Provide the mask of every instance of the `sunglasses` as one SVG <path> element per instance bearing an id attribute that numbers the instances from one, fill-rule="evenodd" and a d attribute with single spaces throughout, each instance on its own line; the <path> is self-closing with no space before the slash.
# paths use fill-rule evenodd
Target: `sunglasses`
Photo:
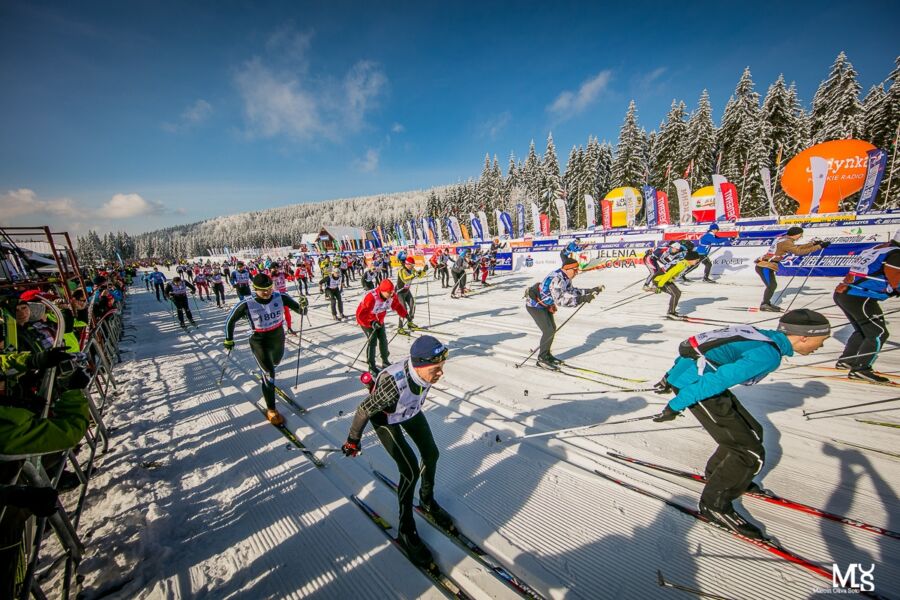
<path id="1" fill-rule="evenodd" d="M 423 361 L 429 364 L 437 364 L 446 361 L 448 357 L 449 352 L 449 348 L 445 346 L 441 345 L 434 350 L 433 356 Z"/>

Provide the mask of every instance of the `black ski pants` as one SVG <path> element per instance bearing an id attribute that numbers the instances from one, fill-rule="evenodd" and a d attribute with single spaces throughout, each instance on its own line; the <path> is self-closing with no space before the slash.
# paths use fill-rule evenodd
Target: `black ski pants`
<path id="1" fill-rule="evenodd" d="M 405 289 L 397 292 L 397 296 L 406 309 L 408 314 L 407 321 L 414 321 L 415 311 L 415 299 L 410 289 Z M 400 325 L 403 326 L 403 318 L 400 316 Z"/>
<path id="2" fill-rule="evenodd" d="M 367 337 L 367 363 L 371 374 L 377 374 L 380 369 L 377 366 L 375 361 L 376 351 L 376 346 L 378 347 L 382 361 L 382 365 L 386 366 L 390 364 L 389 357 L 388 341 L 385 329 L 383 324 L 376 329 L 369 327 L 361 327 Z"/>
<path id="3" fill-rule="evenodd" d="M 449 269 L 445 266 L 437 268 L 440 273 L 440 277 L 442 282 L 442 288 L 450 287 L 449 280 Z"/>
<path id="4" fill-rule="evenodd" d="M 335 289 L 327 288 L 325 293 L 329 296 L 331 310 L 333 317 L 344 316 L 342 294 L 340 289 Z"/>
<path id="5" fill-rule="evenodd" d="M 464 271 L 453 270 L 452 272 L 454 280 L 454 284 L 451 290 L 451 295 L 455 293 L 458 288 L 460 295 L 465 291 L 466 279 L 467 273 Z"/>
<path id="6" fill-rule="evenodd" d="M 669 314 L 675 313 L 681 296 L 681 291 L 671 280 L 662 287 L 662 291 L 670 295 L 668 311 Z"/>
<path id="7" fill-rule="evenodd" d="M 546 309 L 536 307 L 526 306 L 526 310 L 535 322 L 541 331 L 541 335 L 538 358 L 546 360 L 551 357 L 551 347 L 556 333 L 555 316 Z"/>
<path id="8" fill-rule="evenodd" d="M 348 287 L 350 283 L 350 273 L 349 269 L 341 269 L 341 277 L 342 285 L 346 287 Z"/>
<path id="9" fill-rule="evenodd" d="M 145 278 L 145 286 L 147 291 L 150 291 L 150 280 Z"/>
<path id="10" fill-rule="evenodd" d="M 708 255 L 704 255 L 701 260 L 693 265 L 689 266 L 686 270 L 682 272 L 681 276 L 684 280 L 688 274 L 699 267 L 702 264 L 704 267 L 704 279 L 709 279 L 711 271 L 713 265 Z"/>
<path id="11" fill-rule="evenodd" d="M 303 277 L 295 279 L 297 285 L 298 293 L 302 295 L 309 295 L 308 285 L 307 278 Z"/>
<path id="12" fill-rule="evenodd" d="M 436 468 L 439 452 L 426 418 L 423 413 L 419 412 L 411 418 L 398 424 L 388 424 L 386 416 L 381 412 L 370 419 L 377 435 L 387 453 L 396 461 L 399 473 L 398 490 L 399 512 L 399 532 L 408 533 L 416 531 L 413 509 L 413 502 L 416 484 L 421 473 L 420 503 L 429 503 L 433 498 Z M 422 462 L 421 467 L 414 452 L 403 434 L 404 430 L 418 449 Z"/>
<path id="13" fill-rule="evenodd" d="M 730 390 L 704 400 L 690 407 L 691 412 L 719 446 L 708 461 L 705 470 L 707 481 L 701 496 L 701 502 L 714 510 L 723 511 L 732 507 L 732 502 L 746 491 L 754 476 L 760 472 L 765 460 L 762 426 L 752 417 Z"/>
<path id="14" fill-rule="evenodd" d="M 249 341 L 251 350 L 261 371 L 261 388 L 266 405 L 269 410 L 275 410 L 275 369 L 283 358 L 285 346 L 285 340 L 283 326 L 268 332 L 262 332 L 251 334 Z"/>
<path id="15" fill-rule="evenodd" d="M 189 320 L 193 323 L 193 318 L 192 313 L 189 307 L 189 303 L 187 295 L 181 295 L 171 294 L 170 298 L 177 311 L 177 316 L 181 325 L 185 324 L 184 319 L 185 313 Z"/>
<path id="16" fill-rule="evenodd" d="M 370 280 L 364 275 L 362 277 L 362 285 L 365 290 L 371 290 L 375 289 L 375 282 Z"/>
<path id="17" fill-rule="evenodd" d="M 154 285 L 155 292 L 157 301 L 161 301 L 165 294 L 164 287 L 163 283 L 156 282 Z"/>
<path id="18" fill-rule="evenodd" d="M 775 291 L 777 287 L 776 270 L 765 268 L 758 265 L 754 268 L 766 287 L 763 295 L 762 304 L 770 304 Z"/>
<path id="19" fill-rule="evenodd" d="M 251 297 L 252 294 L 249 285 L 238 285 L 234 288 L 237 294 L 240 301 L 247 297 Z"/>
<path id="20" fill-rule="evenodd" d="M 834 301 L 847 317 L 854 331 L 848 340 L 844 350 L 839 359 L 849 364 L 853 370 L 871 369 L 889 335 L 884 315 L 878 300 L 871 298 L 855 296 L 844 293 L 835 292 L 833 296 Z"/>
<path id="21" fill-rule="evenodd" d="M 225 306 L 225 291 L 223 283 L 213 283 L 212 287 L 216 300 L 217 306 Z"/>

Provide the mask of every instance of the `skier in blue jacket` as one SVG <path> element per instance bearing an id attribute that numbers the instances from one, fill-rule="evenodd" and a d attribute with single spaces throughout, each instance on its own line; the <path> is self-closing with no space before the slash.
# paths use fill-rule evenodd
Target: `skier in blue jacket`
<path id="1" fill-rule="evenodd" d="M 713 265 L 709 258 L 711 246 L 715 244 L 718 237 L 719 226 L 715 223 L 711 223 L 707 231 L 695 244 L 693 249 L 701 257 L 700 261 L 687 269 L 681 276 L 682 282 L 688 282 L 687 275 L 694 270 L 701 264 L 704 266 L 704 272 L 703 281 L 709 283 L 717 283 L 710 276 Z"/>
<path id="2" fill-rule="evenodd" d="M 680 357 L 655 388 L 660 393 L 676 392 L 655 422 L 671 421 L 687 408 L 719 445 L 707 463 L 705 473 L 707 481 L 699 502 L 699 511 L 709 521 L 751 538 L 764 539 L 761 530 L 738 513 L 733 506 L 733 501 L 748 490 L 760 489 L 752 478 L 761 471 L 765 457 L 762 426 L 752 417 L 729 388 L 739 384 L 750 385 L 757 383 L 779 367 L 782 358 L 797 354 L 808 355 L 820 348 L 830 334 L 830 323 L 819 313 L 806 309 L 789 311 L 780 319 L 777 331 L 757 329 L 748 325 L 736 325 L 694 336 L 682 342 L 679 348 Z"/>

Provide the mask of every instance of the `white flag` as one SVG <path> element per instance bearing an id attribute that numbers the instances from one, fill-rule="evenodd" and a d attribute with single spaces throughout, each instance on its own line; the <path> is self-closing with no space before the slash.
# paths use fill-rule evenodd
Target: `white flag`
<path id="1" fill-rule="evenodd" d="M 770 171 L 768 167 L 762 167 L 760 170 L 760 175 L 763 182 L 764 189 L 769 205 L 770 216 L 771 215 L 777 216 L 777 211 L 774 204 L 774 197 L 772 187 Z"/>
<path id="2" fill-rule="evenodd" d="M 674 183 L 679 202 L 679 211 L 680 217 L 679 221 L 681 225 L 688 225 L 693 222 L 693 218 L 690 201 L 691 194 L 690 185 L 688 181 L 684 179 L 675 179 Z"/>
<path id="3" fill-rule="evenodd" d="M 568 231 L 568 222 L 566 201 L 564 198 L 557 197 L 555 200 L 555 204 L 558 212 L 559 220 L 560 232 L 564 233 Z"/>
<path id="4" fill-rule="evenodd" d="M 820 200 L 823 194 L 827 179 L 828 164 L 825 158 L 813 156 L 810 159 L 810 168 L 812 177 L 813 191 L 809 214 L 818 213 Z"/>
<path id="5" fill-rule="evenodd" d="M 632 229 L 635 225 L 636 217 L 636 211 L 638 200 L 634 193 L 632 188 L 625 188 L 623 193 L 626 203 L 626 214 L 627 222 L 626 226 Z"/>
<path id="6" fill-rule="evenodd" d="M 712 174 L 712 180 L 715 196 L 715 221 L 724 220 L 725 218 L 725 214 L 724 197 L 722 192 L 721 185 L 728 182 L 727 178 L 719 174 Z"/>
<path id="7" fill-rule="evenodd" d="M 487 216 L 483 210 L 477 212 L 483 229 L 484 239 L 487 240 L 492 237 L 490 233 L 489 225 Z"/>
<path id="8" fill-rule="evenodd" d="M 538 207 L 532 200 L 531 205 L 531 209 L 533 224 L 533 231 L 535 235 L 541 235 L 540 212 Z"/>
<path id="9" fill-rule="evenodd" d="M 595 204 L 593 196 L 589 194 L 585 194 L 584 199 L 585 204 L 586 220 L 586 227 L 592 228 L 596 226 L 596 219 Z"/>

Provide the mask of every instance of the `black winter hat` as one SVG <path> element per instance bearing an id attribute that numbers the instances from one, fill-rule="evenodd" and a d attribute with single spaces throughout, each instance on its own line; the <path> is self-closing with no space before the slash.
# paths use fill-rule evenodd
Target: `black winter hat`
<path id="1" fill-rule="evenodd" d="M 803 234 L 803 230 L 802 227 L 796 226 L 792 226 L 794 227 L 791 227 L 787 230 L 786 235 L 790 236 Z"/>
<path id="2" fill-rule="evenodd" d="M 795 309 L 784 314 L 781 318 L 778 325 L 777 330 L 788 335 L 813 336 L 830 335 L 830 324 L 827 318 L 818 312 L 807 309 Z"/>
<path id="3" fill-rule="evenodd" d="M 575 259 L 570 256 L 565 257 L 562 264 L 563 268 L 567 266 L 574 265 L 578 266 L 578 260 Z"/>
<path id="4" fill-rule="evenodd" d="M 256 289 L 267 289 L 273 287 L 273 282 L 269 275 L 262 273 L 257 273 L 252 279 L 252 286 Z"/>
<path id="5" fill-rule="evenodd" d="M 689 250 L 685 255 L 685 259 L 688 260 L 699 260 L 700 256 L 697 252 L 693 250 Z"/>

